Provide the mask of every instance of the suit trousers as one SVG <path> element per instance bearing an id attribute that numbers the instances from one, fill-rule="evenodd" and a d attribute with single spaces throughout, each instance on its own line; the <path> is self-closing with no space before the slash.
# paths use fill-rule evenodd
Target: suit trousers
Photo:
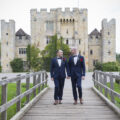
<path id="1" fill-rule="evenodd" d="M 59 78 L 55 78 L 54 81 L 55 86 L 54 91 L 54 100 L 62 100 L 63 92 L 64 86 L 65 78 L 57 77 Z"/>
<path id="2" fill-rule="evenodd" d="M 83 98 L 82 97 L 82 92 L 81 81 L 81 77 L 74 77 L 76 78 L 71 78 L 72 85 L 72 89 L 74 100 L 77 100 L 78 99 L 78 95 L 76 95 L 79 94 L 79 99 Z M 77 92 L 77 87 L 78 89 L 78 93 Z"/>

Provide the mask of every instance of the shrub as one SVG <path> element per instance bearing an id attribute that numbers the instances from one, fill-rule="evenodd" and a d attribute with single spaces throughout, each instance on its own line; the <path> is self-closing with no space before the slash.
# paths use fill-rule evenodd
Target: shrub
<path id="1" fill-rule="evenodd" d="M 18 58 L 16 58 L 10 62 L 10 64 L 12 68 L 13 72 L 23 72 L 23 63 L 22 59 Z"/>

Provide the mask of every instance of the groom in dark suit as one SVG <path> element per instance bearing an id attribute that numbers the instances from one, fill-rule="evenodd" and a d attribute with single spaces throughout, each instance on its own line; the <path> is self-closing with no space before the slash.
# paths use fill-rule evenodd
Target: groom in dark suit
<path id="1" fill-rule="evenodd" d="M 57 57 L 53 58 L 51 62 L 51 66 L 50 71 L 51 78 L 54 82 L 55 86 L 54 93 L 54 101 L 55 99 L 54 105 L 57 105 L 58 103 L 61 104 L 63 93 L 64 84 L 66 76 L 65 70 L 66 68 L 67 74 L 67 78 L 69 78 L 70 74 L 69 68 L 66 58 L 63 57 L 63 52 L 62 50 L 58 50 L 57 53 Z"/>
<path id="2" fill-rule="evenodd" d="M 74 100 L 74 103 L 72 104 L 77 104 L 78 97 L 77 92 L 76 88 L 77 89 L 78 87 L 78 92 L 81 105 L 82 103 L 83 105 L 82 94 L 82 89 L 81 80 L 84 79 L 85 79 L 85 61 L 83 56 L 77 54 L 77 50 L 76 48 L 72 48 L 71 51 L 72 55 L 69 59 L 69 62 L 68 63 L 71 75 L 72 88 Z"/>

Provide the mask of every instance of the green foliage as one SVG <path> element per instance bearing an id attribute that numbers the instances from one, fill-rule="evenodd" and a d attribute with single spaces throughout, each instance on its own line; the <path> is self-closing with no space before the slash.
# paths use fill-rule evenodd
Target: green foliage
<path id="1" fill-rule="evenodd" d="M 94 65 L 94 70 L 102 70 L 103 68 L 102 67 L 102 63 L 98 62 Z"/>
<path id="2" fill-rule="evenodd" d="M 0 72 L 2 72 L 2 66 L 0 66 Z"/>
<path id="3" fill-rule="evenodd" d="M 67 58 L 68 58 L 70 53 L 70 49 L 69 46 L 63 43 L 63 39 L 62 36 L 59 40 L 57 36 L 58 35 L 54 35 L 54 37 L 53 35 L 49 43 L 45 48 L 42 52 L 41 50 L 42 59 L 41 57 L 41 69 L 45 69 L 45 70 L 49 71 L 50 67 L 51 58 L 56 57 L 56 51 L 60 49 L 63 50 L 64 54 L 64 57 Z"/>
<path id="4" fill-rule="evenodd" d="M 116 59 L 120 64 L 120 54 L 116 54 Z"/>
<path id="5" fill-rule="evenodd" d="M 13 72 L 23 72 L 23 62 L 21 58 L 16 58 L 10 62 L 10 64 L 12 68 Z"/>
<path id="6" fill-rule="evenodd" d="M 119 71 L 119 64 L 117 62 L 113 62 L 101 63 L 97 62 L 94 67 L 94 70 L 98 70 L 110 72 L 113 71 Z"/>
<path id="7" fill-rule="evenodd" d="M 40 52 L 39 48 L 35 47 L 37 46 L 31 45 L 33 46 L 29 45 L 27 47 L 27 60 L 29 69 L 31 69 L 33 71 L 39 71 L 40 69 L 40 64 L 41 66 L 40 61 L 40 57 L 39 56 Z"/>

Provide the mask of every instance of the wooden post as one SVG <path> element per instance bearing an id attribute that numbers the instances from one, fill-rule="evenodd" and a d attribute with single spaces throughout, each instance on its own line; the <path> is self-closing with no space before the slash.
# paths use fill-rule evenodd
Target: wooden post
<path id="1" fill-rule="evenodd" d="M 104 74 L 104 79 L 103 83 L 107 88 L 107 77 L 105 73 Z M 105 89 L 105 96 L 108 97 L 107 90 L 105 87 L 104 91 Z"/>
<path id="2" fill-rule="evenodd" d="M 1 95 L 2 93 L 1 98 L 1 103 L 2 105 L 6 103 L 7 103 L 7 84 L 3 85 L 2 86 L 2 90 Z M 2 112 L 1 115 L 1 120 L 7 120 L 7 110 L 6 110 Z M 8 77 L 4 77 L 4 78 L 1 79 L 4 80 Z"/>
<path id="3" fill-rule="evenodd" d="M 113 91 L 114 89 L 114 84 L 113 77 L 114 76 L 110 75 L 110 87 Z M 114 93 L 112 92 L 110 93 L 111 99 L 111 100 L 114 104 L 115 102 L 114 97 Z"/>
<path id="4" fill-rule="evenodd" d="M 44 88 L 44 83 L 43 85 L 44 77 L 44 72 L 42 72 L 42 91 Z"/>
<path id="5" fill-rule="evenodd" d="M 27 77 L 26 80 L 26 91 L 29 90 L 30 86 L 30 77 Z M 30 100 L 30 95 L 29 93 L 26 97 L 26 102 L 27 104 Z M 25 74 L 28 75 L 29 75 L 29 73 Z"/>
<path id="6" fill-rule="evenodd" d="M 33 86 L 37 85 L 36 84 L 36 73 L 34 73 L 33 78 Z M 36 94 L 36 88 L 33 92 L 33 95 L 35 98 Z"/>
<path id="7" fill-rule="evenodd" d="M 102 73 L 99 73 L 100 78 L 99 76 L 99 82 L 102 83 Z M 102 89 L 104 88 L 101 86 L 100 87 L 100 92 L 103 93 Z"/>
<path id="8" fill-rule="evenodd" d="M 48 76 L 46 72 L 45 73 L 45 81 L 46 79 L 45 87 L 47 87 L 47 82 Z"/>
<path id="9" fill-rule="evenodd" d="M 39 73 L 38 76 L 38 84 L 42 83 L 41 82 L 41 73 Z M 40 93 L 41 84 L 38 88 L 38 93 Z"/>
<path id="10" fill-rule="evenodd" d="M 20 75 L 17 75 L 18 79 L 19 79 L 16 84 L 16 94 L 17 96 L 21 94 L 21 80 L 20 76 L 22 75 L 18 74 Z M 21 107 L 21 100 L 20 100 L 17 102 L 16 109 L 17 112 L 20 111 Z"/>
<path id="11" fill-rule="evenodd" d="M 99 74 L 97 70 L 95 75 L 95 77 L 96 75 L 95 80 L 98 81 L 98 74 Z M 95 82 L 96 84 L 97 89 L 99 89 L 99 86 L 97 82 Z"/>

